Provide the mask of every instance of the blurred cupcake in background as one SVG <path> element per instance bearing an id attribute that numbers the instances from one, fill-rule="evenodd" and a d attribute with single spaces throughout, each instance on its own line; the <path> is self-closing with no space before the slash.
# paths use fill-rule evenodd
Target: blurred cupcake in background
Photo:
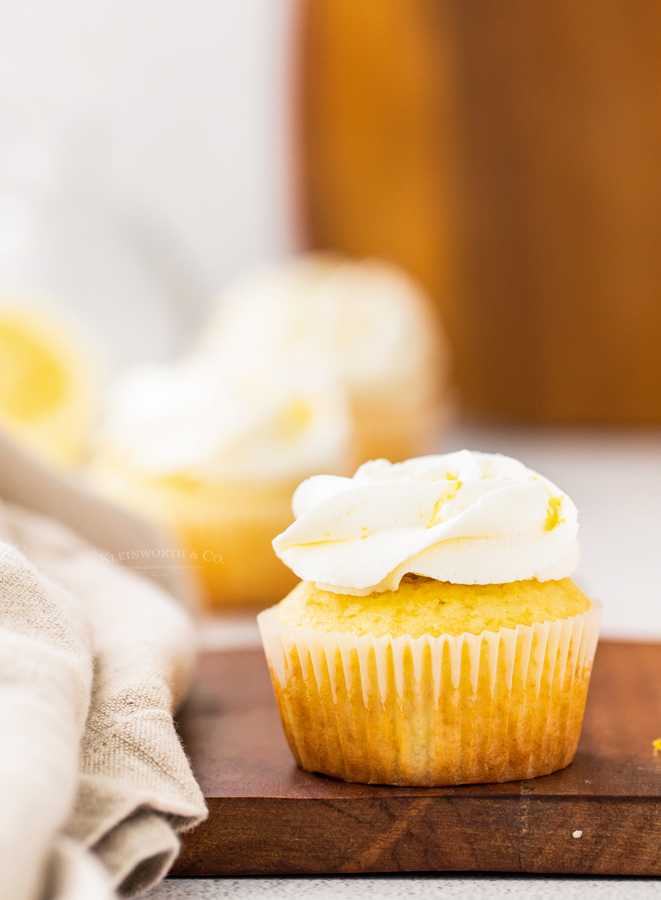
<path id="1" fill-rule="evenodd" d="M 294 586 L 296 578 L 272 553 L 271 540 L 293 521 L 291 497 L 300 479 L 326 469 L 339 474 L 349 472 L 354 462 L 351 419 L 343 390 L 322 366 L 283 359 L 279 365 L 266 365 L 254 347 L 249 353 L 199 353 L 171 366 L 153 365 L 128 370 L 113 386 L 90 472 L 92 483 L 107 496 L 148 517 L 175 534 L 187 551 L 187 562 L 199 570 L 211 605 L 266 604 Z"/>
<path id="2" fill-rule="evenodd" d="M 103 493 L 173 532 L 187 550 L 187 559 L 200 569 L 211 605 L 270 604 L 292 588 L 296 578 L 272 553 L 270 541 L 292 523 L 291 497 L 299 481 L 321 472 L 344 476 L 364 459 L 385 457 L 393 461 L 423 453 L 438 434 L 438 414 L 444 400 L 447 359 L 444 340 L 423 291 L 401 270 L 377 261 L 355 262 L 326 253 L 297 257 L 239 281 L 222 295 L 195 351 L 175 365 L 148 365 L 129 370 L 114 383 L 90 471 L 91 480 Z"/>
<path id="3" fill-rule="evenodd" d="M 448 356 L 445 338 L 422 288 L 400 268 L 375 260 L 355 261 L 329 254 L 308 254 L 277 264 L 236 283 L 221 296 L 201 344 L 207 349 L 227 353 L 243 347 L 257 348 L 263 359 L 310 355 L 323 360 L 347 391 L 354 421 L 358 461 L 384 457 L 394 462 L 424 453 L 437 440 L 445 409 Z"/>

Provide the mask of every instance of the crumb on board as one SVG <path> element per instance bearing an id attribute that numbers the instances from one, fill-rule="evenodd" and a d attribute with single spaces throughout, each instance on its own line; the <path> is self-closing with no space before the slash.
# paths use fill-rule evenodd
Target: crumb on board
<path id="1" fill-rule="evenodd" d="M 658 756 L 661 751 L 661 738 L 658 738 L 652 742 L 653 752 L 654 757 Z"/>
<path id="2" fill-rule="evenodd" d="M 575 838 L 579 838 L 581 837 L 583 833 L 582 830 L 575 830 L 572 836 Z"/>

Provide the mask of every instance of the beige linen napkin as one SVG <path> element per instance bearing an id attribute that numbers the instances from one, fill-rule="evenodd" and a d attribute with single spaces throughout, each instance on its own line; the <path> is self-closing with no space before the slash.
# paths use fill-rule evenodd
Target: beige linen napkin
<path id="1" fill-rule="evenodd" d="M 156 583 L 107 561 L 106 552 L 143 547 L 160 539 L 137 522 L 114 511 L 107 518 L 105 505 L 43 471 L 0 437 L 0 497 L 22 500 L 33 510 L 7 503 L 0 504 L 0 897 L 4 900 L 91 900 L 138 893 L 165 875 L 180 846 L 177 833 L 198 823 L 206 814 L 204 802 L 174 728 L 172 714 L 187 688 L 194 659 L 194 625 L 185 605 Z M 42 506 L 76 526 L 76 516 L 102 547 L 97 549 L 67 527 L 34 511 Z M 183 595 L 186 591 L 169 570 L 163 570 L 163 582 Z M 35 491 L 33 473 L 45 489 Z M 21 493 L 21 478 L 31 490 Z"/>

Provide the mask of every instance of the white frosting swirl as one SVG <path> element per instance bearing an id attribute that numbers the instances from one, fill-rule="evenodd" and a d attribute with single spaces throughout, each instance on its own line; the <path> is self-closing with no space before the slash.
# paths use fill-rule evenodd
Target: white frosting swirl
<path id="1" fill-rule="evenodd" d="M 237 365 L 235 359 L 224 360 L 215 354 L 199 354 L 172 365 L 146 365 L 129 370 L 116 380 L 109 398 L 107 414 L 98 437 L 97 463 L 148 477 L 183 475 L 208 481 L 290 479 L 294 481 L 321 470 L 344 472 L 351 457 L 352 432 L 348 406 L 343 391 L 319 369 L 283 365 L 275 369 L 261 367 L 254 358 Z"/>
<path id="2" fill-rule="evenodd" d="M 395 464 L 380 459 L 361 466 L 352 479 L 326 475 L 312 477 L 299 486 L 292 501 L 296 521 L 272 543 L 276 553 L 301 579 L 314 582 L 322 589 L 357 595 L 396 589 L 404 574 L 413 573 L 459 584 L 495 584 L 535 578 L 541 581 L 568 577 L 578 565 L 577 511 L 572 501 L 552 483 L 513 458 L 464 450 L 454 453 L 422 457 Z"/>
<path id="3" fill-rule="evenodd" d="M 326 254 L 308 254 L 292 258 L 241 280 L 229 288 L 220 299 L 215 315 L 206 330 L 204 345 L 230 354 L 238 347 L 242 354 L 258 351 L 262 357 L 271 356 L 277 360 L 311 353 L 330 368 L 355 401 L 373 402 L 385 392 L 402 398 L 409 405 L 435 395 L 437 387 L 435 382 L 444 367 L 447 355 L 442 334 L 430 311 L 428 301 L 421 288 L 400 268 L 375 260 L 354 261 Z"/>

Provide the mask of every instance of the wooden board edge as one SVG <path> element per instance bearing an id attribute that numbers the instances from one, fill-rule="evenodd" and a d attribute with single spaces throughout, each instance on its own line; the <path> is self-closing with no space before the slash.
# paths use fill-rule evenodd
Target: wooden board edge
<path id="1" fill-rule="evenodd" d="M 335 875 L 402 872 L 465 871 L 555 874 L 661 876 L 661 799 L 655 798 L 608 797 L 588 798 L 512 794 L 494 797 L 382 797 L 334 800 L 271 798 L 210 798 L 208 820 L 183 838 L 181 854 L 171 873 L 173 877 L 217 877 L 287 875 Z"/>

